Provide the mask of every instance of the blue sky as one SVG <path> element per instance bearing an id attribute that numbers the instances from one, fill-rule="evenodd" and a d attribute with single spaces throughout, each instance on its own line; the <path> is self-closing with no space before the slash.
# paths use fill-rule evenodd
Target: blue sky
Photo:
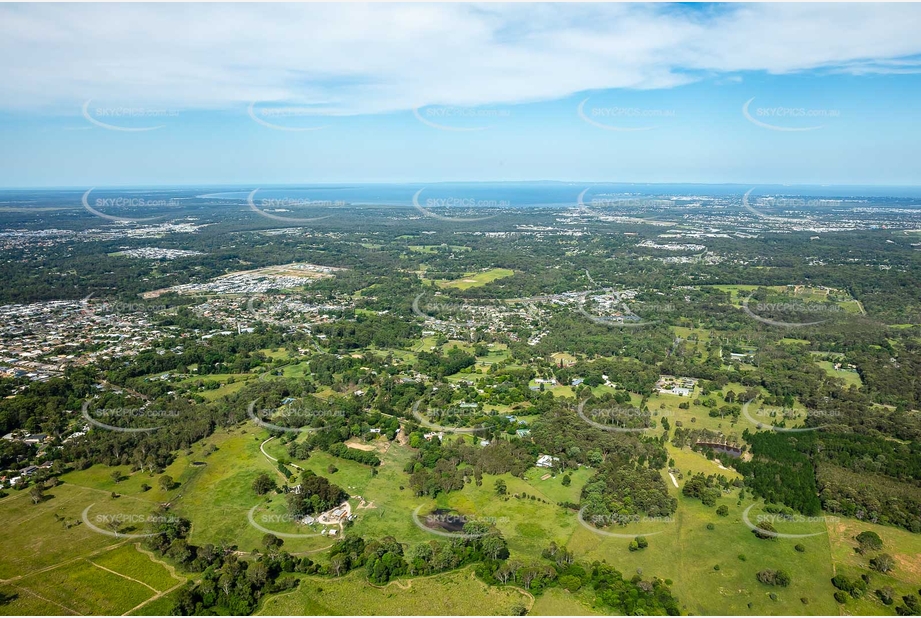
<path id="1" fill-rule="evenodd" d="M 0 186 L 98 186 L 168 184 L 278 184 L 524 180 L 919 185 L 917 158 L 921 86 L 921 7 L 909 5 L 542 5 L 283 5 L 1 5 L 0 18 Z"/>

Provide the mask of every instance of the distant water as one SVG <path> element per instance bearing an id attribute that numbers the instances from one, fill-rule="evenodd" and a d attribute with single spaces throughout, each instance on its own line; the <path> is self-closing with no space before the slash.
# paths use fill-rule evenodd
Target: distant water
<path id="1" fill-rule="evenodd" d="M 258 206 L 268 200 L 286 200 L 306 202 L 342 202 L 353 205 L 412 206 L 415 195 L 422 206 L 495 207 L 570 207 L 576 205 L 580 196 L 587 205 L 597 198 L 627 199 L 641 197 L 667 198 L 672 197 L 739 197 L 751 188 L 753 196 L 777 196 L 819 198 L 867 198 L 879 200 L 899 200 L 921 206 L 921 187 L 785 185 L 678 184 L 618 183 L 545 182 L 484 182 L 409 184 L 312 184 L 285 186 L 250 186 L 102 187 L 93 189 L 90 201 L 107 198 L 141 197 L 154 200 L 177 200 L 188 203 L 203 203 L 229 201 L 245 202 L 251 191 L 258 188 L 254 201 Z M 79 206 L 87 188 L 15 189 L 0 190 L 0 207 L 39 205 Z"/>
<path id="2" fill-rule="evenodd" d="M 750 185 L 652 184 L 608 183 L 547 183 L 441 183 L 419 184 L 356 184 L 273 187 L 261 188 L 254 197 L 254 201 L 276 199 L 323 201 L 340 201 L 352 204 L 383 205 L 412 205 L 413 197 L 422 189 L 417 199 L 424 206 L 428 200 L 458 200 L 483 204 L 498 203 L 511 207 L 573 206 L 585 190 L 582 200 L 586 203 L 599 196 L 630 198 L 643 196 L 678 197 L 716 197 L 739 196 L 754 187 Z M 881 198 L 921 199 L 921 187 L 908 187 L 850 186 L 845 187 L 811 186 L 756 185 L 752 194 L 756 196 L 777 195 L 809 197 L 852 198 L 870 197 Z M 226 189 L 195 196 L 207 199 L 246 200 L 252 189 Z"/>

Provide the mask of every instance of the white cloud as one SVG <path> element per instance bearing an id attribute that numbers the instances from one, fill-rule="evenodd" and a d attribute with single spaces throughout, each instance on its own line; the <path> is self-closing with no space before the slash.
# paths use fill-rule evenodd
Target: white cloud
<path id="1" fill-rule="evenodd" d="M 918 63 L 907 58 L 921 53 L 921 39 L 917 35 L 921 6 L 910 4 L 883 5 L 767 4 L 691 8 L 662 5 L 360 5 L 124 4 L 0 5 L 0 107 L 76 113 L 85 99 L 116 105 L 219 108 L 266 100 L 310 104 L 332 113 L 371 113 L 402 110 L 429 104 L 482 105 L 554 99 L 585 90 L 609 88 L 669 88 L 699 77 L 761 70 L 776 73 L 818 69 L 856 73 L 917 71 Z"/>

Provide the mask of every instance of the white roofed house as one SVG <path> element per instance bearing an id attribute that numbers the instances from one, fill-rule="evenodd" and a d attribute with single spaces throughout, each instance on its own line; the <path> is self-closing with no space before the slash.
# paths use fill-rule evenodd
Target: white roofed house
<path id="1" fill-rule="evenodd" d="M 551 468 L 554 464 L 559 462 L 559 458 L 548 455 L 540 455 L 536 463 L 536 467 L 545 468 Z"/>

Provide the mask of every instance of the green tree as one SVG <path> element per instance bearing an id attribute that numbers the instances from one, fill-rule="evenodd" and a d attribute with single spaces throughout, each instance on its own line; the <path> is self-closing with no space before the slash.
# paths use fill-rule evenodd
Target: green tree
<path id="1" fill-rule="evenodd" d="M 254 480 L 252 484 L 252 488 L 257 495 L 262 495 L 276 490 L 277 486 L 276 481 L 266 473 L 262 472 Z"/>
<path id="2" fill-rule="evenodd" d="M 886 573 L 892 570 L 895 565 L 894 559 L 888 554 L 883 553 L 870 560 L 870 567 L 875 570 L 881 573 Z"/>
<path id="3" fill-rule="evenodd" d="M 862 554 L 868 551 L 877 551 L 883 548 L 883 544 L 882 540 L 878 534 L 872 531 L 863 531 L 855 537 L 859 544 L 859 550 Z"/>

